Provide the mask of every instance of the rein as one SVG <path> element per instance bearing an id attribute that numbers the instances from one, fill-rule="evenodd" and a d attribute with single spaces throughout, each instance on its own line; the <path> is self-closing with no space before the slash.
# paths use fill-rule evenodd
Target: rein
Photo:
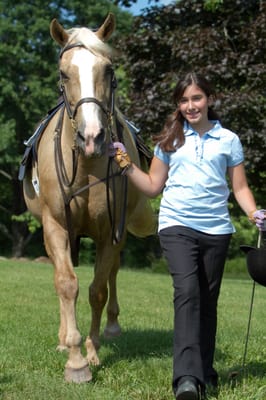
<path id="1" fill-rule="evenodd" d="M 76 145 L 77 129 L 75 118 L 78 109 L 82 104 L 92 102 L 98 105 L 107 117 L 108 125 L 108 129 L 110 133 L 110 140 L 115 141 L 115 136 L 112 129 L 112 123 L 114 112 L 114 93 L 117 85 L 114 72 L 112 70 L 111 89 L 111 93 L 110 110 L 106 109 L 102 102 L 95 98 L 91 97 L 81 98 L 77 103 L 72 112 L 62 81 L 62 77 L 60 76 L 61 83 L 60 87 L 62 96 L 64 101 L 64 105 L 61 109 L 57 124 L 55 129 L 54 142 L 54 153 L 56 170 L 59 183 L 65 206 L 66 224 L 70 242 L 72 260 L 74 265 L 78 265 L 78 253 L 77 244 L 72 221 L 70 204 L 72 199 L 83 192 L 100 183 L 106 181 L 106 193 L 108 213 L 111 226 L 112 236 L 111 240 L 113 244 L 118 244 L 122 238 L 125 226 L 127 198 L 127 188 L 128 186 L 127 177 L 119 172 L 114 173 L 112 169 L 112 158 L 109 157 L 106 177 L 92 183 L 87 184 L 68 196 L 64 187 L 71 188 L 75 181 L 78 165 L 79 150 Z M 61 144 L 63 121 L 65 109 L 71 122 L 72 128 L 74 132 L 74 141 L 72 149 L 72 171 L 70 179 L 66 171 Z M 122 193 L 123 203 L 120 212 L 120 217 L 118 227 L 115 226 L 116 214 L 116 205 L 117 207 L 115 179 L 118 175 L 122 180 Z M 66 46 L 60 53 L 60 59 L 64 52 L 75 47 L 82 47 L 82 43 L 77 43 Z M 109 190 L 111 188 L 113 192 L 113 206 L 111 209 L 111 204 Z M 120 141 L 122 140 L 122 132 L 117 139 Z"/>

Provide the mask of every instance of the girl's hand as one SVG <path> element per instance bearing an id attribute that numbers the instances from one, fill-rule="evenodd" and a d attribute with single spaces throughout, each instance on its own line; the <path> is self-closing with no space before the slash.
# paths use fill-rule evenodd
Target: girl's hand
<path id="1" fill-rule="evenodd" d="M 256 225 L 260 231 L 266 231 L 266 210 L 264 209 L 260 209 L 262 210 L 256 210 L 252 211 L 249 215 L 249 220 L 255 224 L 257 224 Z"/>
<path id="2" fill-rule="evenodd" d="M 131 160 L 123 143 L 118 142 L 114 142 L 109 145 L 109 156 L 114 158 L 114 159 L 119 166 L 123 171 L 124 172 L 130 167 L 132 163 Z"/>

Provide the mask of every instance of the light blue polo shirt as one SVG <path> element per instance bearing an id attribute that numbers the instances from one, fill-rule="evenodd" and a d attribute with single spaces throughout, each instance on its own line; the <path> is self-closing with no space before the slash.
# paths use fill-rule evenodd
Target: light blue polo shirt
<path id="1" fill-rule="evenodd" d="M 201 137 L 186 123 L 185 128 L 185 144 L 173 152 L 163 152 L 157 143 L 154 150 L 154 155 L 170 167 L 161 202 L 159 216 L 159 231 L 167 227 L 178 225 L 189 227 L 210 234 L 228 234 L 236 231 L 231 222 L 228 210 L 228 204 L 229 190 L 226 178 L 227 168 L 238 165 L 244 161 L 243 150 L 240 140 L 236 134 L 222 127 L 219 121 L 212 121 L 214 124 L 213 128 Z"/>

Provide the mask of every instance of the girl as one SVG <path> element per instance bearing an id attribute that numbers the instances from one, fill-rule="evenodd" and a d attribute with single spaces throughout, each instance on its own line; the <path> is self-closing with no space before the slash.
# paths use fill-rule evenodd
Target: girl
<path id="1" fill-rule="evenodd" d="M 194 73 L 189 73 L 177 83 L 174 93 L 174 101 L 177 107 L 175 112 L 168 118 L 162 131 L 156 139 L 154 154 L 149 173 L 145 173 L 130 161 L 125 149 L 121 143 L 114 143 L 116 161 L 135 185 L 148 196 L 154 197 L 163 191 L 159 215 L 159 238 L 173 280 L 174 296 L 174 330 L 173 389 L 176 400 L 198 400 L 206 385 L 217 386 L 218 376 L 213 366 L 217 320 L 217 304 L 227 252 L 232 233 L 236 231 L 231 222 L 227 205 L 229 193 L 226 177 L 228 173 L 234 195 L 240 207 L 260 229 L 265 216 L 262 210 L 257 210 L 254 198 L 248 186 L 243 165 L 244 160 L 242 146 L 237 135 L 222 126 L 217 115 L 211 107 L 215 99 L 215 95 L 209 83 L 204 77 Z"/>

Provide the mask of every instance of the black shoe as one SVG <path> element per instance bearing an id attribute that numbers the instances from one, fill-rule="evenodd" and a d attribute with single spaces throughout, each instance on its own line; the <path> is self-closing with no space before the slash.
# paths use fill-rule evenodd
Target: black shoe
<path id="1" fill-rule="evenodd" d="M 199 399 L 197 386 L 195 384 L 192 380 L 188 379 L 185 380 L 179 384 L 176 393 L 176 400 L 197 400 Z"/>

